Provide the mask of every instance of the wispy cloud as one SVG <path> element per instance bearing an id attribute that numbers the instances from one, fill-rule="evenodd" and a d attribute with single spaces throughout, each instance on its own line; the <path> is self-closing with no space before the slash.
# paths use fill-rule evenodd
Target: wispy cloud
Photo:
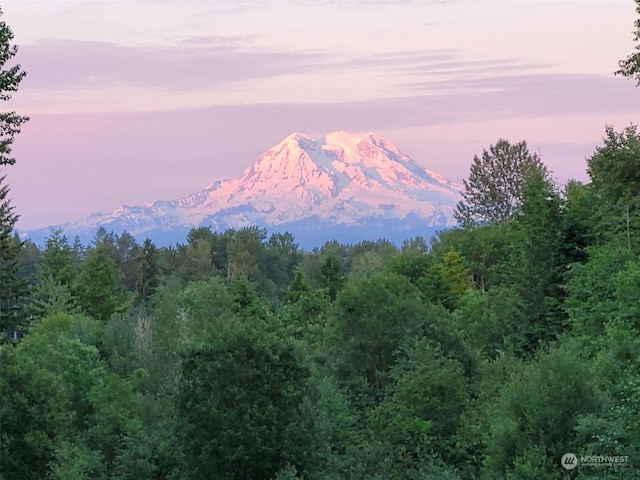
<path id="1" fill-rule="evenodd" d="M 20 52 L 22 64 L 29 65 L 29 88 L 44 88 L 100 87 L 121 85 L 174 89 L 192 89 L 212 87 L 232 81 L 277 76 L 287 73 L 306 72 L 317 67 L 319 61 L 326 57 L 322 54 L 311 52 L 275 52 L 239 49 L 230 41 L 212 37 L 187 40 L 176 46 L 126 46 L 108 42 L 68 40 L 45 40 L 22 46 Z"/>
<path id="2" fill-rule="evenodd" d="M 464 58 L 463 52 L 453 49 L 428 49 L 367 55 L 351 55 L 307 50 L 297 51 L 276 51 L 254 46 L 257 38 L 250 36 L 212 36 L 182 37 L 167 45 L 121 45 L 113 42 L 48 39 L 25 45 L 20 48 L 20 61 L 28 67 L 29 76 L 25 82 L 26 94 L 55 90 L 58 95 L 65 90 L 133 87 L 185 92 L 218 88 L 236 82 L 243 82 L 296 75 L 312 75 L 311 84 L 322 84 L 323 75 L 331 76 L 337 73 L 350 73 L 369 83 L 383 82 L 397 89 L 395 95 L 412 94 L 433 81 L 434 75 L 480 77 L 493 73 L 516 74 L 544 68 L 543 64 L 532 63 L 519 59 L 497 59 L 477 60 Z M 407 82 L 407 78 L 415 78 L 415 82 Z"/>

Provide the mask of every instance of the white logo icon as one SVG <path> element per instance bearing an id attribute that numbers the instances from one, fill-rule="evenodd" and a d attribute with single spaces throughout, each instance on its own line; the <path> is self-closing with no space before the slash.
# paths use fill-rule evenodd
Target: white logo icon
<path id="1" fill-rule="evenodd" d="M 561 466 L 567 470 L 571 470 L 575 468 L 577 465 L 578 461 L 576 455 L 572 453 L 567 453 L 562 456 L 561 461 Z"/>

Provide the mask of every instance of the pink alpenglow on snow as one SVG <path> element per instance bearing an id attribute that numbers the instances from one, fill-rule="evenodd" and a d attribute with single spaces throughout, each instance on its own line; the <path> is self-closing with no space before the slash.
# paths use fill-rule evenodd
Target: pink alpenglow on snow
<path id="1" fill-rule="evenodd" d="M 126 231 L 138 237 L 153 236 L 161 232 L 179 231 L 198 226 L 208 226 L 215 230 L 256 226 L 283 231 L 318 230 L 322 227 L 359 228 L 367 239 L 375 240 L 389 222 L 397 224 L 416 222 L 428 231 L 454 225 L 453 210 L 460 197 L 461 187 L 438 174 L 426 169 L 386 139 L 374 133 L 354 134 L 344 131 L 334 131 L 319 140 L 300 133 L 292 134 L 262 154 L 237 178 L 217 182 L 202 190 L 174 201 L 158 201 L 137 207 L 121 206 L 109 214 L 95 214 L 83 221 L 62 225 L 63 231 L 88 237 L 100 226 L 116 231 Z M 367 234 L 372 226 L 375 233 Z"/>

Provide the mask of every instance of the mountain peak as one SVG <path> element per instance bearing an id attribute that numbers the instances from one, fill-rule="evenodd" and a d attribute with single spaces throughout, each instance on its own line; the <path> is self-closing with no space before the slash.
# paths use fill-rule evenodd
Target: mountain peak
<path id="1" fill-rule="evenodd" d="M 70 234 L 103 226 L 116 230 L 126 230 L 136 236 L 151 235 L 154 231 L 167 232 L 195 226 L 210 226 L 215 229 L 238 228 L 254 225 L 298 232 L 330 228 L 334 232 L 353 227 L 365 231 L 372 227 L 384 232 L 386 228 L 417 229 L 442 228 L 454 224 L 453 211 L 460 195 L 460 188 L 437 174 L 426 169 L 381 136 L 373 132 L 355 133 L 336 129 L 318 140 L 300 132 L 292 133 L 262 154 L 238 178 L 216 182 L 200 191 L 175 201 L 157 202 L 138 207 L 122 207 L 109 214 L 62 226 Z"/>
<path id="2" fill-rule="evenodd" d="M 272 148 L 275 149 L 281 146 L 289 145 L 293 145 L 310 142 L 316 142 L 313 138 L 303 133 L 297 132 L 293 132 Z"/>

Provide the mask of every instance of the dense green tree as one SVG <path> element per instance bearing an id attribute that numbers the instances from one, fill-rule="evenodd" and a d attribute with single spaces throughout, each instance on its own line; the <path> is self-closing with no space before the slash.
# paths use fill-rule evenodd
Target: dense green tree
<path id="1" fill-rule="evenodd" d="M 472 277 L 469 271 L 464 264 L 463 258 L 457 250 L 451 249 L 440 259 L 434 263 L 429 268 L 418 281 L 419 288 L 427 301 L 440 304 L 451 310 L 455 309 L 460 299 L 465 292 L 473 287 Z"/>
<path id="2" fill-rule="evenodd" d="M 401 247 L 401 252 L 405 253 L 408 252 L 412 252 L 420 254 L 426 254 L 429 250 L 429 245 L 427 241 L 421 236 L 417 236 L 403 241 Z"/>
<path id="3" fill-rule="evenodd" d="M 321 265 L 321 286 L 326 289 L 331 299 L 335 300 L 337 294 L 344 284 L 345 278 L 342 272 L 343 268 L 340 259 L 333 255 L 327 255 L 324 259 Z"/>
<path id="4" fill-rule="evenodd" d="M 445 288 L 455 297 L 459 297 L 472 287 L 472 281 L 470 273 L 464 264 L 463 256 L 457 250 L 450 250 L 443 258 L 439 266 Z"/>
<path id="5" fill-rule="evenodd" d="M 598 204 L 594 211 L 592 222 L 598 222 L 599 240 L 604 241 L 615 238 L 629 249 L 637 250 L 640 246 L 640 136 L 635 125 L 630 125 L 618 133 L 611 126 L 607 127 L 603 146 L 598 147 L 591 158 L 587 159 L 588 173 L 592 180 L 591 184 Z"/>
<path id="6" fill-rule="evenodd" d="M 31 291 L 29 309 L 34 318 L 33 322 L 41 319 L 52 313 L 60 313 L 65 312 L 72 313 L 77 311 L 76 284 L 78 272 L 73 262 L 73 253 L 66 237 L 60 229 L 52 229 L 45 242 L 45 248 L 42 253 L 37 275 L 37 282 Z"/>
<path id="7" fill-rule="evenodd" d="M 106 374 L 85 393 L 92 409 L 88 426 L 81 434 L 79 440 L 92 451 L 97 453 L 106 478 L 128 479 L 153 478 L 156 471 L 154 447 L 145 433 L 140 414 L 140 398 L 133 389 L 131 383 L 114 374 Z"/>
<path id="8" fill-rule="evenodd" d="M 472 290 L 466 292 L 460 299 L 453 316 L 459 329 L 464 332 L 467 344 L 481 355 L 481 357 L 493 359 L 505 352 L 520 351 L 522 344 L 521 336 L 522 324 L 527 321 L 524 304 L 514 287 L 499 286 L 491 288 L 485 291 Z"/>
<path id="9" fill-rule="evenodd" d="M 95 248 L 101 247 L 115 262 L 117 257 L 116 251 L 117 247 L 116 248 L 117 235 L 112 231 L 108 232 L 104 226 L 100 226 L 97 230 L 91 243 L 91 247 Z"/>
<path id="10" fill-rule="evenodd" d="M 633 460 L 640 455 L 640 330 L 636 322 L 625 320 L 613 320 L 606 325 L 605 333 L 600 336 L 598 344 L 599 350 L 594 359 L 593 368 L 594 377 L 604 395 L 600 411 L 586 414 L 580 418 L 576 429 L 583 442 L 581 450 L 586 455 L 598 455 L 602 452 L 613 452 L 617 455 L 629 455 L 630 464 L 623 469 L 617 468 L 606 469 L 602 467 L 592 469 L 591 475 L 580 476 L 579 478 L 615 478 L 632 479 L 640 476 L 640 466 Z"/>
<path id="11" fill-rule="evenodd" d="M 197 238 L 184 247 L 184 253 L 183 262 L 180 269 L 181 275 L 185 282 L 204 280 L 211 278 L 217 273 L 211 257 L 211 244 L 203 238 Z"/>
<path id="12" fill-rule="evenodd" d="M 32 330 L 17 347 L 1 346 L 2 355 L 0 380 L 2 393 L 0 412 L 2 424 L 2 451 L 0 456 L 2 479 L 48 479 L 58 452 L 65 440 L 73 438 L 90 424 L 89 419 L 93 411 L 87 393 L 100 377 L 101 371 L 99 356 L 95 343 L 99 342 L 100 332 L 97 323 L 86 318 L 66 315 L 55 315 L 46 319 Z"/>
<path id="13" fill-rule="evenodd" d="M 417 285 L 420 281 L 427 273 L 431 268 L 434 262 L 434 258 L 421 249 L 403 249 L 400 253 L 394 256 L 390 259 L 388 267 L 389 271 L 396 273 L 405 277 L 413 284 Z"/>
<path id="14" fill-rule="evenodd" d="M 302 254 L 293 236 L 289 233 L 275 233 L 270 236 L 266 246 L 266 252 L 264 264 L 265 276 L 271 281 L 280 289 L 286 288 L 294 276 L 294 273 L 300 262 Z"/>
<path id="15" fill-rule="evenodd" d="M 0 405 L 0 475 L 3 480 L 39 480 L 47 478 L 50 463 L 54 460 L 58 436 L 67 429 L 69 413 L 66 409 L 69 400 L 54 374 L 38 365 L 35 360 L 9 345 L 0 345 L 0 390 L 2 394 Z"/>
<path id="16" fill-rule="evenodd" d="M 100 350 L 106 363 L 110 370 L 124 377 L 128 376 L 143 364 L 143 356 L 147 351 L 142 344 L 148 343 L 147 338 L 138 338 L 142 335 L 149 333 L 141 330 L 148 326 L 149 318 L 141 311 L 132 316 L 124 315 L 113 315 L 107 322 L 104 328 Z"/>
<path id="17" fill-rule="evenodd" d="M 201 226 L 192 228 L 187 234 L 186 238 L 187 244 L 191 244 L 199 240 L 203 240 L 207 241 L 210 245 L 213 244 L 213 241 L 217 234 L 213 232 L 209 226 Z"/>
<path id="18" fill-rule="evenodd" d="M 185 313 L 187 321 L 179 335 L 185 339 L 189 339 L 206 336 L 207 332 L 218 330 L 233 321 L 230 317 L 235 308 L 233 294 L 227 289 L 220 278 L 215 277 L 207 281 L 192 282 L 183 290 L 179 298 L 180 305 Z"/>
<path id="19" fill-rule="evenodd" d="M 301 341 L 306 351 L 313 360 L 317 362 L 318 366 L 323 369 L 328 366 L 328 360 L 330 353 L 328 346 L 329 333 L 327 325 L 331 309 L 331 301 L 326 290 L 310 290 L 297 293 L 295 301 L 290 300 L 278 309 L 276 317 L 280 324 L 285 335 Z"/>
<path id="20" fill-rule="evenodd" d="M 584 264 L 573 265 L 570 278 L 566 284 L 567 296 L 564 305 L 575 334 L 583 338 L 586 343 L 593 343 L 604 333 L 607 322 L 616 319 L 622 319 L 629 315 L 633 317 L 638 311 L 637 278 L 638 264 L 626 247 L 610 243 L 599 247 L 589 248 L 589 260 Z"/>
<path id="21" fill-rule="evenodd" d="M 594 217 L 593 205 L 599 203 L 591 185 L 585 185 L 576 181 L 571 181 L 566 184 L 563 195 L 564 199 L 562 218 L 562 226 L 563 236 L 561 248 L 568 266 L 574 263 L 583 263 L 588 259 L 587 248 L 595 244 L 597 236 L 597 227 Z"/>
<path id="22" fill-rule="evenodd" d="M 303 406 L 309 387 L 309 371 L 294 345 L 267 332 L 244 327 L 226 329 L 205 345 L 187 352 L 184 359 L 178 394 L 178 435 L 182 442 L 186 465 L 185 478 L 255 479 L 259 478 L 270 479 L 289 463 L 301 472 L 309 466 L 307 458 L 312 452 L 312 433 Z"/>
<path id="23" fill-rule="evenodd" d="M 520 212 L 514 222 L 512 232 L 514 245 L 512 249 L 509 273 L 510 281 L 522 302 L 524 309 L 522 323 L 514 325 L 513 338 L 522 346 L 516 347 L 522 354 L 529 354 L 537 348 L 541 342 L 549 341 L 564 330 L 565 316 L 562 306 L 564 295 L 563 284 L 567 267 L 567 260 L 563 255 L 563 233 L 562 202 L 554 186 L 545 176 L 538 172 L 533 172 L 527 179 L 523 188 L 523 196 Z"/>
<path id="24" fill-rule="evenodd" d="M 116 237 L 115 246 L 116 246 L 115 253 L 116 267 L 122 272 L 124 285 L 127 290 L 132 292 L 136 290 L 137 279 L 139 275 L 138 271 L 139 267 L 138 260 L 141 254 L 141 250 L 140 246 L 132 235 L 125 230 L 123 233 Z"/>
<path id="25" fill-rule="evenodd" d="M 439 233 L 433 242 L 432 251 L 435 257 L 441 258 L 452 249 L 460 252 L 464 264 L 472 276 L 476 288 L 483 290 L 488 290 L 493 287 L 511 285 L 511 280 L 509 276 L 509 263 L 513 246 L 513 239 L 510 231 L 511 225 L 487 225 L 477 228 L 454 229 Z"/>
<path id="26" fill-rule="evenodd" d="M 416 467 L 421 453 L 435 453 L 448 462 L 454 460 L 457 439 L 456 435 L 463 413 L 468 406 L 470 393 L 468 382 L 461 364 L 456 360 L 444 355 L 438 344 L 427 338 L 411 339 L 403 345 L 403 357 L 397 364 L 394 370 L 394 376 L 397 380 L 392 389 L 393 393 L 371 414 L 373 442 L 378 442 L 381 449 L 376 456 L 396 463 L 394 478 L 403 478 L 407 472 Z"/>
<path id="27" fill-rule="evenodd" d="M 543 176 L 547 177 L 547 172 L 537 153 L 531 154 L 525 141 L 513 144 L 501 138 L 496 144 L 483 151 L 482 157 L 474 156 L 472 163 L 468 180 L 464 180 L 465 189 L 462 195 L 463 199 L 458 203 L 455 213 L 456 219 L 463 225 L 470 225 L 492 223 L 501 223 L 513 217 L 517 212 L 521 204 L 524 185 L 527 178 L 532 172 L 536 171 Z"/>
<path id="28" fill-rule="evenodd" d="M 4 187 L 0 187 L 0 338 L 6 333 L 25 324 L 25 300 L 28 293 L 26 281 L 19 276 L 18 257 L 22 243 L 16 234 L 11 234 L 17 217 L 13 213 L 13 209 L 8 200 L 3 198 L 3 191 Z"/>
<path id="29" fill-rule="evenodd" d="M 334 338 L 334 355 L 340 380 L 350 389 L 353 398 L 366 402 L 378 402 L 382 400 L 385 388 L 391 383 L 391 368 L 394 364 L 398 348 L 408 329 L 414 324 L 419 323 L 426 313 L 418 297 L 418 290 L 405 278 L 393 273 L 384 273 L 367 278 L 363 278 L 347 286 L 337 295 L 335 315 L 332 322 Z"/>
<path id="30" fill-rule="evenodd" d="M 374 251 L 368 251 L 357 255 L 353 258 L 351 271 L 349 273 L 349 279 L 357 279 L 364 276 L 369 276 L 384 270 L 387 264 L 388 260 L 378 253 Z"/>
<path id="31" fill-rule="evenodd" d="M 37 283 L 37 277 L 38 267 L 40 263 L 41 255 L 41 251 L 35 243 L 27 239 L 23 243 L 23 245 L 18 255 L 18 271 L 19 275 L 27 284 L 30 288 Z"/>
<path id="32" fill-rule="evenodd" d="M 302 269 L 297 269 L 294 274 L 293 278 L 289 284 L 286 297 L 287 302 L 292 303 L 296 302 L 304 295 L 309 293 L 311 289 L 306 280 L 303 273 Z"/>
<path id="33" fill-rule="evenodd" d="M 20 344 L 21 353 L 32 357 L 39 366 L 54 374 L 57 382 L 62 385 L 67 396 L 72 417 L 70 426 L 75 429 L 84 429 L 88 424 L 93 409 L 86 393 L 104 373 L 103 367 L 97 345 L 100 340 L 101 329 L 97 321 L 81 316 L 74 316 L 67 314 L 56 314 L 48 317 L 30 331 Z"/>
<path id="34" fill-rule="evenodd" d="M 180 279 L 175 276 L 166 276 L 149 300 L 149 323 L 140 325 L 136 334 L 136 348 L 140 353 L 140 360 L 145 373 L 143 384 L 150 394 L 162 396 L 167 395 L 174 390 L 175 379 L 178 374 L 180 355 L 185 343 L 183 333 L 187 328 L 189 320 L 188 313 L 181 303 L 181 296 L 183 289 Z"/>
<path id="35" fill-rule="evenodd" d="M 77 289 L 78 303 L 85 312 L 94 318 L 105 321 L 109 319 L 112 314 L 126 310 L 130 302 L 130 297 L 125 290 L 122 280 L 122 274 L 117 268 L 115 261 L 109 253 L 108 245 L 98 243 L 98 246 L 88 251 L 80 273 L 78 279 Z"/>
<path id="36" fill-rule="evenodd" d="M 269 315 L 270 307 L 268 299 L 257 291 L 256 285 L 245 278 L 240 277 L 231 281 L 228 288 L 232 299 L 232 308 L 237 317 L 248 322 L 257 324 L 266 320 Z"/>
<path id="37" fill-rule="evenodd" d="M 582 358 L 576 344 L 570 342 L 558 346 L 545 353 L 540 354 L 536 360 L 516 370 L 504 387 L 497 402 L 488 406 L 489 416 L 489 432 L 487 458 L 487 478 L 525 478 L 524 471 L 534 469 L 526 478 L 560 478 L 559 461 L 563 453 L 577 451 L 580 446 L 575 429 L 581 416 L 597 411 L 599 400 L 595 381 L 584 358 Z M 535 458 L 536 466 L 530 465 Z"/>
<path id="38" fill-rule="evenodd" d="M 434 264 L 434 257 L 429 254 L 429 246 L 423 237 L 419 236 L 404 240 L 399 250 L 389 258 L 386 270 L 398 274 L 407 278 L 413 284 L 417 286 Z"/>
<path id="39" fill-rule="evenodd" d="M 249 279 L 254 279 L 264 261 L 265 255 L 265 249 L 264 242 L 267 234 L 266 230 L 255 227 L 243 228 L 234 232 L 230 241 L 227 246 L 227 277 L 230 281 L 235 278 L 241 277 Z"/>
<path id="40" fill-rule="evenodd" d="M 45 241 L 45 247 L 42 253 L 41 263 L 38 270 L 38 275 L 42 278 L 52 277 L 59 284 L 71 288 L 79 271 L 75 269 L 73 261 L 73 252 L 67 238 L 63 233 L 61 229 L 52 229 L 49 235 Z"/>
<path id="41" fill-rule="evenodd" d="M 603 146 L 597 148 L 593 156 L 587 160 L 588 172 L 594 187 L 600 196 L 611 202 L 627 202 L 640 194 L 640 136 L 635 125 L 630 125 L 619 133 L 614 130 L 612 126 L 607 126 Z"/>
<path id="42" fill-rule="evenodd" d="M 31 292 L 29 310 L 31 313 L 31 324 L 37 323 L 37 321 L 51 314 L 60 313 L 75 313 L 79 312 L 76 298 L 72 292 L 70 286 L 64 285 L 52 275 L 45 277 L 40 276 L 39 280 Z"/>
<path id="43" fill-rule="evenodd" d="M 137 259 L 138 265 L 137 270 L 138 274 L 136 281 L 136 300 L 138 304 L 144 305 L 154 293 L 158 286 L 160 281 L 160 270 L 158 249 L 152 241 L 147 238 L 143 244 L 140 256 Z"/>
<path id="44" fill-rule="evenodd" d="M 354 245 L 349 248 L 348 252 L 351 267 L 349 273 L 349 277 L 355 279 L 364 276 L 368 276 L 383 271 L 387 266 L 390 260 L 398 251 L 395 245 L 386 240 L 380 240 L 375 242 L 371 241 L 364 241 Z"/>
<path id="45" fill-rule="evenodd" d="M 79 271 L 81 262 L 83 261 L 86 249 L 78 235 L 75 235 L 71 247 L 72 258 L 72 262 L 76 270 Z"/>

